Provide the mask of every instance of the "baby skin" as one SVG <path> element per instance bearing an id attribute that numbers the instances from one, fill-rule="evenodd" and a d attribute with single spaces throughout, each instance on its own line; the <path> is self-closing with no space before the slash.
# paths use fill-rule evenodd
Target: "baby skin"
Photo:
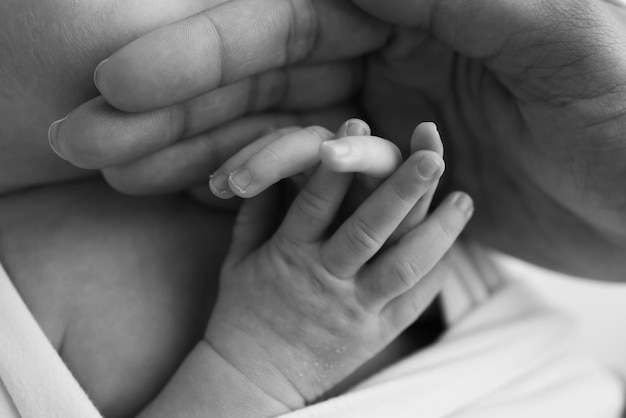
<path id="1" fill-rule="evenodd" d="M 383 210 L 392 201 L 380 193 L 417 188 L 403 196 L 411 200 L 424 193 L 387 241 L 387 249 L 351 278 L 333 279 L 308 251 L 319 248 L 319 255 L 345 245 L 338 240 L 351 222 L 325 228 L 319 223 L 315 230 L 324 230 L 318 241 L 296 246 L 282 245 L 305 229 L 314 233 L 313 223 L 293 216 L 312 207 L 306 196 L 311 187 L 331 182 L 318 194 L 336 205 L 354 170 L 365 174 L 361 177 L 370 188 L 394 171 L 401 161 L 394 146 L 361 130 L 358 136 L 332 140 L 333 134 L 320 128 L 288 129 L 261 139 L 231 158 L 216 174 L 234 172 L 238 168 L 249 168 L 254 175 L 246 190 L 230 189 L 222 198 L 239 194 L 252 198 L 267 188 L 267 192 L 244 203 L 231 252 L 223 268 L 220 300 L 209 320 L 219 268 L 230 228 L 230 216 L 195 205 L 183 197 L 132 199 L 114 194 L 100 183 L 82 182 L 5 196 L 0 207 L 2 260 L 23 298 L 61 355 L 105 417 L 119 417 L 272 416 L 314 401 L 343 378 L 388 343 L 403 326 L 402 321 L 392 324 L 376 320 L 375 309 L 393 289 L 374 280 L 376 269 L 385 269 L 401 251 L 415 253 L 420 242 L 429 242 L 430 238 L 417 239 L 440 221 L 464 219 L 462 210 L 443 205 L 423 223 L 426 210 L 440 172 L 425 180 L 413 169 L 423 152 L 435 158 L 442 169 L 440 142 L 433 126 L 425 125 L 417 130 L 413 140 L 415 154 L 359 208 L 361 216 Z M 324 160 L 294 203 L 281 228 L 273 228 L 274 214 L 264 217 L 274 204 L 275 188 L 268 187 L 282 178 L 315 167 Z M 414 306 L 412 315 L 417 316 L 440 285 L 446 266 L 440 263 L 427 274 L 415 274 Z M 285 162 L 266 166 L 261 177 L 258 170 L 268 151 L 275 151 Z M 380 355 L 397 359 L 398 339 Z M 343 144 L 352 148 L 346 156 L 335 151 Z M 393 322 L 390 308 L 377 317 Z M 365 290 L 381 294 L 369 300 L 354 298 L 368 295 Z M 355 135 L 347 125 L 336 136 Z M 421 253 L 426 273 L 430 254 Z M 363 259 L 375 249 L 355 254 Z M 323 274 L 326 283 L 309 273 Z M 387 334 L 372 338 L 377 329 Z M 392 207 L 389 216 L 399 216 Z M 393 268 L 384 273 L 389 280 Z M 458 232 L 455 228 L 446 242 Z M 328 211 L 325 220 L 334 218 Z"/>
<path id="2" fill-rule="evenodd" d="M 242 206 L 234 229 L 232 245 L 222 269 L 218 299 L 203 338 L 156 402 L 146 411 L 146 416 L 173 416 L 184 409 L 187 417 L 203 416 L 209 410 L 213 416 L 277 416 L 313 403 L 388 345 L 419 316 L 438 291 L 448 272 L 441 261 L 472 215 L 472 201 L 465 193 L 452 193 L 429 215 L 432 193 L 444 168 L 442 157 L 433 150 L 416 150 L 402 165 L 399 150 L 389 142 L 369 135 L 369 129 L 363 122 L 351 120 L 334 135 L 319 127 L 284 129 L 268 135 L 240 151 L 218 170 L 212 180 L 212 190 L 222 198 L 236 194 L 249 199 Z M 388 176 L 338 227 L 335 222 L 340 207 L 352 181 L 354 170 L 380 179 Z M 309 169 L 313 170 L 277 227 L 275 220 L 278 208 L 275 188 L 269 187 L 278 180 Z M 433 124 L 421 124 L 414 133 L 415 142 L 440 142 Z"/>

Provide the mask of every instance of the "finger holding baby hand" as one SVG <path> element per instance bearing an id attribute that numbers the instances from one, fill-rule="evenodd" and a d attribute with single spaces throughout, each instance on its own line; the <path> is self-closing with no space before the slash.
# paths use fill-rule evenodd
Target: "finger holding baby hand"
<path id="1" fill-rule="evenodd" d="M 352 135 L 361 135 L 361 140 L 370 134 L 370 128 L 366 123 L 357 119 L 350 119 L 342 124 L 337 133 L 333 134 L 326 129 L 319 126 L 312 126 L 305 128 L 284 128 L 270 133 L 246 146 L 227 161 L 211 176 L 210 184 L 212 192 L 218 197 L 228 199 L 237 196 L 245 198 L 249 198 L 257 195 L 272 185 L 283 179 L 304 172 L 315 167 L 320 161 L 320 152 L 321 146 L 333 138 L 340 138 Z M 362 148 L 368 144 L 364 142 L 360 147 L 355 147 L 357 158 L 364 159 Z M 366 156 L 371 160 L 375 159 L 373 154 Z M 370 160 L 365 162 L 371 164 Z"/>
<path id="2" fill-rule="evenodd" d="M 319 163 L 319 147 L 322 142 L 332 137 L 332 133 L 326 129 L 319 126 L 313 126 L 302 129 L 284 130 L 270 134 L 264 138 L 249 145 L 229 160 L 213 174 L 210 184 L 214 194 L 219 197 L 229 198 L 235 195 L 246 198 L 253 197 L 282 179 L 289 177 L 314 167 Z"/>

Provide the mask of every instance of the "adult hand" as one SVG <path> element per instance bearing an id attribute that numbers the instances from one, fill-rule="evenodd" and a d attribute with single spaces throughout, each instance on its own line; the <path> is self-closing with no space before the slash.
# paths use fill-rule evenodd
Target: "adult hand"
<path id="1" fill-rule="evenodd" d="M 360 56 L 381 46 L 387 38 L 390 26 L 374 19 L 347 1 L 325 0 L 229 0 L 189 18 L 148 33 L 115 53 L 97 68 L 95 82 L 102 96 L 88 102 L 71 112 L 67 118 L 50 128 L 51 145 L 60 155 L 79 167 L 101 169 L 113 186 L 128 193 L 150 193 L 176 190 L 196 184 L 208 184 L 209 175 L 228 157 L 269 128 L 318 122 L 338 126 L 350 112 L 314 112 L 314 110 L 330 108 L 354 95 L 360 83 Z M 226 122 L 248 115 L 234 125 Z"/>
<path id="2" fill-rule="evenodd" d="M 403 139 L 420 118 L 438 121 L 449 149 L 449 182 L 470 192 L 476 199 L 477 212 L 470 231 L 490 244 L 531 261 L 576 274 L 613 279 L 620 278 L 626 262 L 621 260 L 626 244 L 626 227 L 622 183 L 623 81 L 626 65 L 623 50 L 625 12 L 619 2 L 575 0 L 516 2 L 508 0 L 387 1 L 355 0 L 356 4 L 375 17 L 408 28 L 395 31 L 392 43 L 368 61 L 366 87 L 362 102 L 379 135 Z M 190 124 L 180 117 L 198 108 L 195 120 L 206 124 L 204 129 L 255 108 L 251 98 L 263 97 L 263 89 L 247 87 L 273 85 L 251 75 L 303 59 L 322 61 L 369 52 L 387 40 L 389 27 L 375 23 L 343 1 L 233 0 L 191 19 L 147 35 L 114 55 L 98 71 L 98 83 L 106 99 L 128 111 L 169 105 L 169 96 L 188 104 L 171 113 L 166 108 L 149 113 L 129 114 L 83 106 L 58 128 L 56 147 L 74 163 L 100 168 L 123 163 L 128 165 L 105 169 L 110 181 L 126 191 L 156 190 L 181 186 L 170 179 L 205 179 L 219 147 L 203 136 L 162 148 L 180 138 Z M 288 86 L 287 96 L 314 103 L 320 88 L 309 88 L 309 96 L 298 90 L 310 85 L 310 80 Z M 204 92 L 227 82 L 239 94 L 221 106 L 227 95 L 201 96 Z M 312 48 L 307 33 L 323 34 Z M 268 100 L 260 109 L 286 102 Z M 224 66 L 229 77 L 215 77 Z M 214 67 L 206 57 L 221 57 Z M 147 94 L 148 102 L 139 99 L 138 91 Z M 237 134 L 239 124 L 225 128 Z M 182 51 L 169 60 L 166 52 Z M 171 73 L 182 75 L 170 84 Z M 294 5 L 295 16 L 284 9 Z M 185 99 L 199 94 L 196 103 Z"/>
<path id="3" fill-rule="evenodd" d="M 476 200 L 476 214 L 468 232 L 495 247 L 539 264 L 578 275 L 622 281 L 626 270 L 626 193 L 626 117 L 625 113 L 626 77 L 626 9 L 619 2 L 544 0 L 518 2 L 506 0 L 388 1 L 354 0 L 374 16 L 404 27 L 395 31 L 392 43 L 368 61 L 363 105 L 376 134 L 389 138 L 405 138 L 419 118 L 438 122 L 447 148 L 449 183 L 468 192 Z"/>

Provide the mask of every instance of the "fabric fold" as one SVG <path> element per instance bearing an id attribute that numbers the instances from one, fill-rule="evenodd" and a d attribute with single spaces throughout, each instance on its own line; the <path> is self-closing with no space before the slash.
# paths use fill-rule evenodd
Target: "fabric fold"
<path id="1" fill-rule="evenodd" d="M 283 416 L 287 418 L 334 418 L 355 417 L 484 418 L 519 417 L 618 418 L 622 413 L 624 388 L 617 377 L 600 366 L 582 347 L 575 323 L 569 318 L 546 307 L 543 302 L 525 287 L 494 276 L 497 272 L 485 252 L 474 246 L 468 251 L 458 249 L 451 259 L 458 274 L 445 288 L 443 297 L 451 327 L 438 342 L 379 373 L 343 395 Z"/>
<path id="2" fill-rule="evenodd" d="M 101 418 L 101 416 L 66 366 L 37 323 L 0 264 L 0 378 L 3 382 L 0 386 L 0 410 L 2 418 Z"/>

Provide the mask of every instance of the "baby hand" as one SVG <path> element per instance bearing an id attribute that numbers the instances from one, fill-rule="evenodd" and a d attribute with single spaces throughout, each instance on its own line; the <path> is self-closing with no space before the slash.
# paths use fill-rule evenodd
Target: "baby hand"
<path id="1" fill-rule="evenodd" d="M 443 161 L 435 151 L 417 151 L 358 207 L 352 215 L 334 231 L 330 227 L 351 180 L 351 174 L 334 172 L 324 165 L 318 167 L 295 199 L 281 224 L 275 232 L 267 222 L 275 211 L 272 190 L 245 202 L 239 216 L 230 253 L 223 267 L 219 297 L 205 336 L 207 342 L 227 361 L 257 386 L 292 409 L 298 408 L 322 395 L 391 342 L 401 331 L 416 319 L 437 291 L 444 272 L 437 264 L 451 246 L 471 216 L 473 205 L 467 194 L 456 192 L 447 197 L 434 212 L 399 239 L 397 243 L 381 251 L 382 247 L 443 173 Z"/>

